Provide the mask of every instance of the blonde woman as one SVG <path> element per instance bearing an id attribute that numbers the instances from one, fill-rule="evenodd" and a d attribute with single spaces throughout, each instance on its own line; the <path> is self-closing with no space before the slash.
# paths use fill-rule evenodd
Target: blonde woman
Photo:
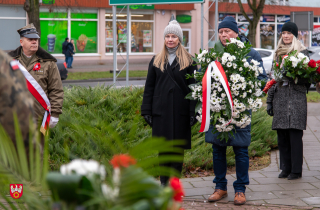
<path id="1" fill-rule="evenodd" d="M 190 91 L 188 85 L 195 83 L 195 79 L 186 79 L 186 74 L 193 74 L 197 67 L 193 61 L 191 56 L 182 45 L 183 35 L 182 30 L 178 22 L 174 20 L 168 23 L 170 24 L 164 29 L 164 46 L 161 52 L 156 55 L 150 62 L 145 87 L 141 109 L 141 114 L 149 125 L 152 127 L 152 135 L 154 136 L 167 138 L 165 140 L 181 139 L 185 140 L 185 145 L 181 147 L 184 149 L 191 149 L 191 126 L 196 123 L 195 114 L 195 107 L 196 101 L 191 101 L 184 98 Z M 173 162 L 164 165 L 174 169 L 181 173 L 183 162 Z M 165 185 L 168 181 L 169 177 L 165 176 L 160 176 L 161 185 Z"/>
<path id="2" fill-rule="evenodd" d="M 303 154 L 303 144 L 302 140 L 303 134 L 303 130 L 306 130 L 307 112 L 307 103 L 306 96 L 307 90 L 310 85 L 306 79 L 299 79 L 296 84 L 292 79 L 285 76 L 286 72 L 284 67 L 283 75 L 275 75 L 277 83 L 268 90 L 267 111 L 270 116 L 273 116 L 272 130 L 277 130 L 278 138 L 278 144 L 280 155 L 280 168 L 282 171 L 278 177 L 281 178 L 285 178 L 292 180 L 301 178 L 302 174 Z M 296 50 L 308 56 L 309 55 L 307 50 L 297 38 L 298 34 L 298 29 L 296 24 L 292 22 L 286 22 L 282 28 L 282 35 L 275 53 L 275 60 L 279 61 L 279 56 L 283 57 L 285 55 Z"/>

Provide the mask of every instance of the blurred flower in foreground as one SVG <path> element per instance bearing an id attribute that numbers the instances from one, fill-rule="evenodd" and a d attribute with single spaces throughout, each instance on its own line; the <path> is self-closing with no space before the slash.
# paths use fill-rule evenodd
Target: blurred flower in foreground
<path id="1" fill-rule="evenodd" d="M 121 166 L 121 167 L 125 167 L 125 168 L 131 165 L 132 165 L 136 164 L 136 160 L 130 156 L 125 154 L 122 154 L 118 155 L 114 155 L 111 161 L 110 162 L 114 168 L 117 168 Z"/>
<path id="2" fill-rule="evenodd" d="M 183 197 L 184 195 L 184 191 L 179 179 L 175 177 L 174 177 L 170 179 L 170 186 L 173 190 L 174 192 L 174 196 L 173 198 L 175 201 L 182 202 Z"/>
<path id="3" fill-rule="evenodd" d="M 106 173 L 104 165 L 100 165 L 97 161 L 93 160 L 87 160 L 79 159 L 75 159 L 69 163 L 61 166 L 60 169 L 61 174 L 65 175 L 76 174 L 92 177 L 94 174 L 100 175 L 101 180 L 104 180 L 106 176 Z"/>

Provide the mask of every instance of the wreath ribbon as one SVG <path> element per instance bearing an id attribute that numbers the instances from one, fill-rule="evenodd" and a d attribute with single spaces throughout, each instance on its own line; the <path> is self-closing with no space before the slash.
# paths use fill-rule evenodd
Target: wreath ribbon
<path id="1" fill-rule="evenodd" d="M 219 80 L 223 87 L 227 96 L 231 109 L 231 113 L 233 113 L 233 101 L 229 84 L 227 77 L 223 68 L 220 62 L 216 61 L 214 61 L 210 63 L 202 80 L 202 120 L 200 130 L 199 132 L 204 132 L 208 131 L 210 123 L 210 111 L 211 89 L 211 78 L 213 74 L 218 76 Z M 230 124 L 232 120 L 232 114 L 230 120 L 226 125 Z"/>

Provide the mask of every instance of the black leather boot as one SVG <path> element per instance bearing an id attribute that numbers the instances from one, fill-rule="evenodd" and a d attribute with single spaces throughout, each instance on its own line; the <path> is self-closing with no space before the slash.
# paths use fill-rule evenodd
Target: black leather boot
<path id="1" fill-rule="evenodd" d="M 278 178 L 287 178 L 289 175 L 291 173 L 283 170 L 279 175 Z"/>
<path id="2" fill-rule="evenodd" d="M 298 179 L 302 177 L 302 174 L 300 173 L 290 173 L 288 177 L 288 180 L 293 180 Z"/>

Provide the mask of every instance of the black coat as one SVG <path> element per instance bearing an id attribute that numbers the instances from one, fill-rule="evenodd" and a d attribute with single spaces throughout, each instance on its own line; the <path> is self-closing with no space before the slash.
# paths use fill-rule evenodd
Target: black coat
<path id="1" fill-rule="evenodd" d="M 67 46 L 69 42 L 68 41 L 64 41 L 62 45 L 62 53 L 65 54 L 66 52 Z"/>
<path id="2" fill-rule="evenodd" d="M 68 43 L 66 47 L 65 56 L 68 57 L 73 57 L 73 54 L 75 54 L 74 51 L 74 47 L 72 43 Z"/>
<path id="3" fill-rule="evenodd" d="M 277 83 L 269 89 L 268 94 L 267 103 L 273 103 L 273 112 L 274 112 L 272 128 L 273 130 L 284 129 L 291 129 L 306 130 L 307 116 L 307 100 L 306 96 L 308 83 L 308 80 L 299 78 L 296 85 L 294 81 L 290 80 L 288 85 L 284 86 L 280 86 L 280 83 Z M 310 56 L 307 50 L 300 51 L 307 56 Z"/>
<path id="4" fill-rule="evenodd" d="M 168 140 L 178 139 L 182 140 L 186 140 L 186 144 L 182 148 L 187 149 L 191 149 L 191 137 L 190 116 L 194 116 L 196 101 L 190 101 L 184 97 L 191 91 L 188 86 L 189 85 L 195 83 L 195 79 L 186 79 L 186 74 L 193 74 L 197 67 L 196 65 L 192 65 L 180 71 L 180 66 L 175 58 L 172 65 L 168 64 L 163 72 L 158 68 L 153 65 L 154 58 L 150 61 L 141 109 L 141 115 L 152 115 L 153 118 L 152 135 L 159 137 L 164 137 Z M 176 85 L 169 75 L 175 80 L 177 84 Z"/>

